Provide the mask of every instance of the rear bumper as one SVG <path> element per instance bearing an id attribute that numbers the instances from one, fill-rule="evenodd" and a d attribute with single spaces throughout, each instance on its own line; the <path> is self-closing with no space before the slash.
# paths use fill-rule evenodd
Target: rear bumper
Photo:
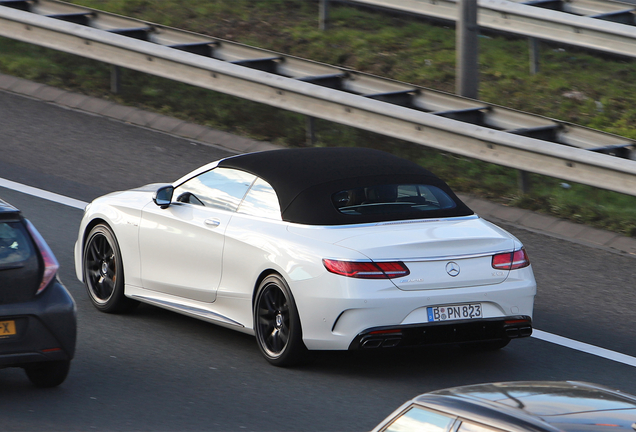
<path id="1" fill-rule="evenodd" d="M 11 321 L 15 323 L 16 335 L 0 336 L 0 368 L 16 366 L 21 366 L 27 363 L 60 360 L 68 360 L 73 358 L 75 351 L 77 326 L 76 325 L 76 305 L 66 288 L 55 278 L 52 283 L 39 295 L 33 301 L 0 305 L 0 321 Z"/>
<path id="2" fill-rule="evenodd" d="M 530 316 L 510 316 L 508 317 L 491 318 L 467 321 L 461 321 L 378 327 L 368 329 L 358 334 L 349 346 L 350 350 L 364 349 L 425 346 L 432 345 L 469 343 L 508 340 L 516 338 L 529 337 L 532 333 L 532 322 Z"/>

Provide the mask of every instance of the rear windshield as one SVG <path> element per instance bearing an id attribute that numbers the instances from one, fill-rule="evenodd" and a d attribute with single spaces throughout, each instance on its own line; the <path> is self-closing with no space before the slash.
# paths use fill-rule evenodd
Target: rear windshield
<path id="1" fill-rule="evenodd" d="M 361 187 L 341 191 L 332 195 L 332 201 L 337 210 L 341 213 L 347 215 L 387 215 L 399 213 L 403 215 L 411 214 L 413 218 L 423 218 L 427 212 L 452 209 L 458 205 L 446 192 L 435 186 L 422 184 L 384 184 L 370 187 Z"/>
<path id="2" fill-rule="evenodd" d="M 31 243 L 26 233 L 22 224 L 18 222 L 0 222 L 0 267 L 9 266 L 13 264 L 19 263 L 28 259 L 32 253 Z"/>

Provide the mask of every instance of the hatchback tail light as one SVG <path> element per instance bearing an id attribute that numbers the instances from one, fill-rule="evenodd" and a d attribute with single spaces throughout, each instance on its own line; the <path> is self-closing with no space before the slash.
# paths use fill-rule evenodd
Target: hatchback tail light
<path id="1" fill-rule="evenodd" d="M 529 266 L 530 262 L 527 254 L 524 248 L 522 248 L 514 252 L 505 253 L 494 255 L 492 259 L 492 266 L 494 269 L 507 270 L 511 270 L 523 268 Z"/>
<path id="2" fill-rule="evenodd" d="M 59 268 L 59 265 L 54 255 L 49 247 L 36 228 L 32 225 L 30 221 L 27 221 L 27 227 L 33 239 L 34 240 L 42 258 L 44 265 L 44 270 L 42 280 L 36 293 L 36 295 L 42 292 L 48 285 L 55 276 Z"/>
<path id="3" fill-rule="evenodd" d="M 348 277 L 367 279 L 388 279 L 400 277 L 410 274 L 410 271 L 403 262 L 398 261 L 394 262 L 366 262 L 342 261 L 327 259 L 323 259 L 323 264 L 328 271 L 336 274 Z"/>

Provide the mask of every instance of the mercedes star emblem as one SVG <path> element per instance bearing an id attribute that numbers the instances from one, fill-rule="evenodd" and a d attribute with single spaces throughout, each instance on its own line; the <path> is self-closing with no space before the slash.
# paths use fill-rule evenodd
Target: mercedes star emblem
<path id="1" fill-rule="evenodd" d="M 452 277 L 456 277 L 460 273 L 460 269 L 459 265 L 455 262 L 448 262 L 446 266 L 446 270 L 448 274 Z"/>

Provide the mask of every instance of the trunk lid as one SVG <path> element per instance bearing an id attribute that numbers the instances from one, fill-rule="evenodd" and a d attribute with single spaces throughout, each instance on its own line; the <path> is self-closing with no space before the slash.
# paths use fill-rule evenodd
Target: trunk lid
<path id="1" fill-rule="evenodd" d="M 495 226 L 477 218 L 460 220 L 446 220 L 438 221 L 380 224 L 335 242 L 337 245 L 358 251 L 375 261 L 403 261 L 411 272 L 408 276 L 392 279 L 395 285 L 402 290 L 418 290 L 465 287 L 502 283 L 510 272 L 493 269 L 491 264 L 492 256 L 496 253 L 513 251 L 515 247 L 514 237 Z"/>

